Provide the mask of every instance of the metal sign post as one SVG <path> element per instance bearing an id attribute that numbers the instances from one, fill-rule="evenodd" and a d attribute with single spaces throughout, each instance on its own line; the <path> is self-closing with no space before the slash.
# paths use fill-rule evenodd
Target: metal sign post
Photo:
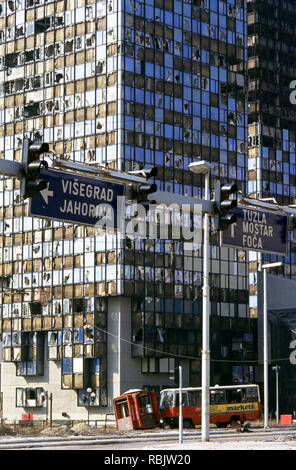
<path id="1" fill-rule="evenodd" d="M 179 443 L 182 444 L 183 442 L 183 414 L 182 405 L 183 407 L 182 398 L 182 366 L 179 366 Z"/>

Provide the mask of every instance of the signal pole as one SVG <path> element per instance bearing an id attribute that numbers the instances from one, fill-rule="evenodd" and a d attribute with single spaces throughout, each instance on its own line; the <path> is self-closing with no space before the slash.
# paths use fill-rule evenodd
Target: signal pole
<path id="1" fill-rule="evenodd" d="M 204 222 L 203 261 L 203 283 L 202 306 L 202 441 L 209 441 L 210 409 L 210 356 L 210 338 L 209 331 L 210 309 L 209 286 L 209 220 L 210 222 L 209 214 L 205 213 L 204 216 Z M 195 173 L 205 173 L 205 200 L 210 201 L 210 171 L 212 167 L 211 163 L 204 161 L 190 163 L 189 168 Z"/>

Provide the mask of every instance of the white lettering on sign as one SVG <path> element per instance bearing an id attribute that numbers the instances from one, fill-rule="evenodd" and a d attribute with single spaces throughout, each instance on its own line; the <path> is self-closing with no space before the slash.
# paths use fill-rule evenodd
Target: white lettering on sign
<path id="1" fill-rule="evenodd" d="M 74 181 L 68 180 L 62 180 L 62 189 L 64 194 L 68 194 L 74 196 L 79 196 L 85 198 L 94 199 L 102 201 L 112 202 L 114 197 L 114 192 L 112 189 L 93 185 L 80 182 L 76 178 Z"/>
<path id="2" fill-rule="evenodd" d="M 95 205 L 93 204 L 89 204 L 86 202 L 74 201 L 65 199 L 63 206 L 60 206 L 59 209 L 61 213 L 77 215 L 81 216 L 94 218 L 103 217 L 107 220 L 113 220 L 112 207 L 108 204 L 104 205 L 104 204 Z"/>
<path id="3" fill-rule="evenodd" d="M 273 238 L 274 234 L 273 230 L 273 226 L 267 224 L 266 214 L 261 212 L 255 211 L 248 209 L 243 209 L 243 239 L 242 237 L 243 247 L 253 249 L 263 249 L 262 237 Z"/>

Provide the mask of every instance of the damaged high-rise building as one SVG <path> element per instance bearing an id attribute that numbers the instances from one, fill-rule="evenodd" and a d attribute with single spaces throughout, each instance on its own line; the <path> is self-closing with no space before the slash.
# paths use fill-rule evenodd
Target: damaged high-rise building
<path id="1" fill-rule="evenodd" d="M 215 188 L 215 181 L 236 182 L 243 193 L 247 192 L 246 10 L 244 0 L 62 0 L 11 0 L 0 3 L 0 158 L 21 161 L 23 138 L 48 142 L 53 156 L 90 164 L 96 162 L 107 168 L 128 171 L 154 165 L 159 169 L 155 182 L 160 190 L 184 195 L 202 197 L 204 193 L 204 178 L 189 171 L 188 165 L 200 158 L 212 162 L 211 189 Z M 91 417 L 96 419 L 110 411 L 113 397 L 130 388 L 159 389 L 176 385 L 172 378 L 176 366 L 183 364 L 184 385 L 198 386 L 201 382 L 202 242 L 189 251 L 180 240 L 121 239 L 116 235 L 97 234 L 93 228 L 28 217 L 28 201 L 21 201 L 19 180 L 5 177 L 1 180 L 0 205 L 1 212 L 0 239 L 2 361 L 1 387 L 4 419 L 20 419 L 23 412 L 33 413 L 37 420 L 46 417 L 48 397 L 52 394 L 53 418 L 61 420 L 64 412 L 73 419 L 86 419 L 89 403 Z M 212 234 L 210 273 L 211 307 L 211 384 L 251 383 L 256 379 L 256 320 L 249 316 L 248 261 L 246 252 L 219 246 L 218 235 Z"/>

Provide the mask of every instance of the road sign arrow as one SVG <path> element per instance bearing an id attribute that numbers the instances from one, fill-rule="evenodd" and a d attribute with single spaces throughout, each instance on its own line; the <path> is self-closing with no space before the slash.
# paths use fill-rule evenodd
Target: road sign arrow
<path id="1" fill-rule="evenodd" d="M 49 183 L 47 183 L 47 187 L 44 190 L 40 191 L 40 193 L 42 196 L 46 204 L 48 204 L 48 197 L 53 197 L 53 191 L 51 191 L 47 188 L 49 188 Z"/>

